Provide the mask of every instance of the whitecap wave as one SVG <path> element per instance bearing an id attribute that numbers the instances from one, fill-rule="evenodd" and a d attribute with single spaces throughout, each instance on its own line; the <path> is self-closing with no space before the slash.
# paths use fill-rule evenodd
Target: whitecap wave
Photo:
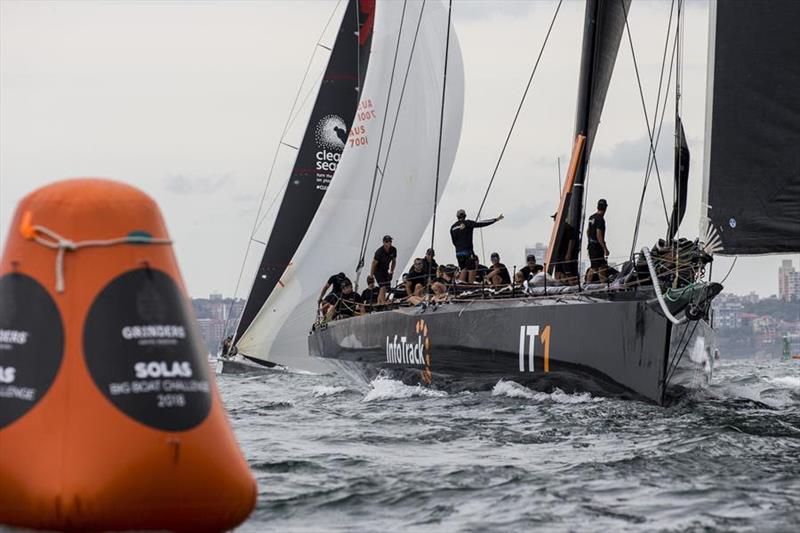
<path id="1" fill-rule="evenodd" d="M 492 391 L 492 396 L 503 396 L 511 398 L 522 398 L 540 402 L 547 401 L 551 401 L 555 403 L 572 404 L 603 401 L 603 398 L 593 397 L 587 392 L 569 394 L 556 387 L 552 393 L 538 392 L 531 390 L 516 382 L 501 380 L 494 387 Z"/>
<path id="2" fill-rule="evenodd" d="M 796 376 L 782 376 L 768 380 L 775 385 L 784 388 L 791 388 L 793 389 L 800 388 L 800 377 Z"/>
<path id="3" fill-rule="evenodd" d="M 348 390 L 346 387 L 328 386 L 316 386 L 312 388 L 312 392 L 313 396 L 317 397 L 321 397 L 332 396 L 344 392 Z"/>
<path id="4" fill-rule="evenodd" d="M 399 381 L 382 377 L 378 377 L 370 383 L 371 389 L 362 400 L 366 402 L 395 399 L 403 399 L 420 396 L 431 397 L 443 397 L 447 396 L 447 392 L 422 387 L 421 385 L 413 386 L 406 385 Z"/>

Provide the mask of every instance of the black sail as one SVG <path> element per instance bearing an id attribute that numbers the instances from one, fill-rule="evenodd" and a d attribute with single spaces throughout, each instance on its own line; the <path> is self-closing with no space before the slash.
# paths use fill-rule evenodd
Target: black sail
<path id="1" fill-rule="evenodd" d="M 674 178 L 675 196 L 668 234 L 667 241 L 671 241 L 677 233 L 686 211 L 687 192 L 690 160 L 690 154 L 681 118 L 677 117 L 676 128 L 677 135 L 675 149 Z"/>
<path id="2" fill-rule="evenodd" d="M 242 315 L 238 324 L 235 338 L 240 339 L 275 288 L 301 242 L 334 175 L 358 106 L 360 89 L 366 73 L 370 50 L 375 8 L 375 0 L 349 0 L 319 91 L 268 241 Z"/>
<path id="3" fill-rule="evenodd" d="M 586 138 L 571 189 L 565 192 L 568 196 L 564 209 L 556 221 L 557 227 L 554 240 L 551 244 L 551 262 L 555 264 L 555 269 L 573 275 L 577 274 L 577 259 L 580 251 L 585 182 L 589 158 L 599 124 L 630 4 L 630 0 L 586 0 L 584 28 L 575 129 L 575 137 L 582 136 Z"/>
<path id="4" fill-rule="evenodd" d="M 793 0 L 772 0 L 766 1 L 723 1 L 712 3 L 708 87 L 711 107 L 707 112 L 705 178 L 704 197 L 707 220 L 719 234 L 723 248 L 721 254 L 755 254 L 800 252 L 800 2 Z"/>

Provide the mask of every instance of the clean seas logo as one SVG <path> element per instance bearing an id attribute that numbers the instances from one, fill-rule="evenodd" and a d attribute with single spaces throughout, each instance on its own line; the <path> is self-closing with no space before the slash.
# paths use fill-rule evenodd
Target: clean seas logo
<path id="1" fill-rule="evenodd" d="M 421 365 L 425 367 L 422 373 L 422 378 L 425 383 L 430 383 L 432 378 L 430 367 L 431 365 L 430 340 L 428 328 L 424 320 L 420 318 L 415 325 L 415 331 L 416 337 L 411 337 L 394 335 L 393 337 L 386 336 L 386 359 L 388 363 L 401 364 Z"/>
<path id="2" fill-rule="evenodd" d="M 347 127 L 343 119 L 337 115 L 326 115 L 318 121 L 315 134 L 316 140 L 318 145 L 323 148 L 340 151 L 344 149 L 347 138 Z"/>
<path id="3" fill-rule="evenodd" d="M 346 125 L 341 117 L 337 115 L 326 115 L 318 121 L 316 129 L 315 136 L 319 150 L 315 153 L 316 159 L 316 170 L 328 172 L 329 177 L 336 169 L 346 142 L 348 133 Z"/>

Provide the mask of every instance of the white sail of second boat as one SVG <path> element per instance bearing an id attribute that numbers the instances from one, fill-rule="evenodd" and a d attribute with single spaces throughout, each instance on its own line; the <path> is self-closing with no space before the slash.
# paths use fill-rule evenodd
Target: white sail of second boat
<path id="1" fill-rule="evenodd" d="M 250 357 L 309 371 L 327 371 L 323 363 L 308 356 L 307 334 L 315 319 L 319 290 L 330 274 L 341 271 L 353 274 L 361 254 L 366 217 L 374 217 L 367 240 L 367 264 L 382 234 L 391 234 L 398 249 L 398 266 L 406 265 L 430 220 L 433 205 L 443 91 L 448 14 L 440 0 L 427 1 L 380 2 L 376 5 L 371 57 L 358 111 L 336 173 L 307 233 L 276 288 L 237 343 L 239 352 Z M 464 85 L 463 64 L 456 34 L 451 28 L 450 33 L 442 137 L 439 196 L 447 182 L 455 157 L 462 125 Z M 370 202 L 376 163 L 379 169 L 372 206 Z"/>

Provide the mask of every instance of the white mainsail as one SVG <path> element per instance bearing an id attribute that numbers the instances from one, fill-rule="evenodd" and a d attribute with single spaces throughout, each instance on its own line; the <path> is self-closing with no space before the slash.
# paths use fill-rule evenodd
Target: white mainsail
<path id="1" fill-rule="evenodd" d="M 279 283 L 237 344 L 239 352 L 251 357 L 310 371 L 326 371 L 327 365 L 308 356 L 307 336 L 316 316 L 318 293 L 329 276 L 340 271 L 353 274 L 360 255 L 376 162 L 383 174 L 383 183 L 375 207 L 365 259 L 368 266 L 383 234 L 391 234 L 398 251 L 398 266 L 406 265 L 431 218 L 435 186 L 448 14 L 440 0 L 398 2 L 388 1 L 377 3 L 370 62 L 358 111 L 333 181 L 325 196 L 303 241 Z M 447 181 L 455 158 L 462 125 L 464 85 L 463 63 L 455 31 L 451 28 L 448 58 L 439 188 L 439 196 Z M 379 142 L 384 127 L 383 143 Z"/>

